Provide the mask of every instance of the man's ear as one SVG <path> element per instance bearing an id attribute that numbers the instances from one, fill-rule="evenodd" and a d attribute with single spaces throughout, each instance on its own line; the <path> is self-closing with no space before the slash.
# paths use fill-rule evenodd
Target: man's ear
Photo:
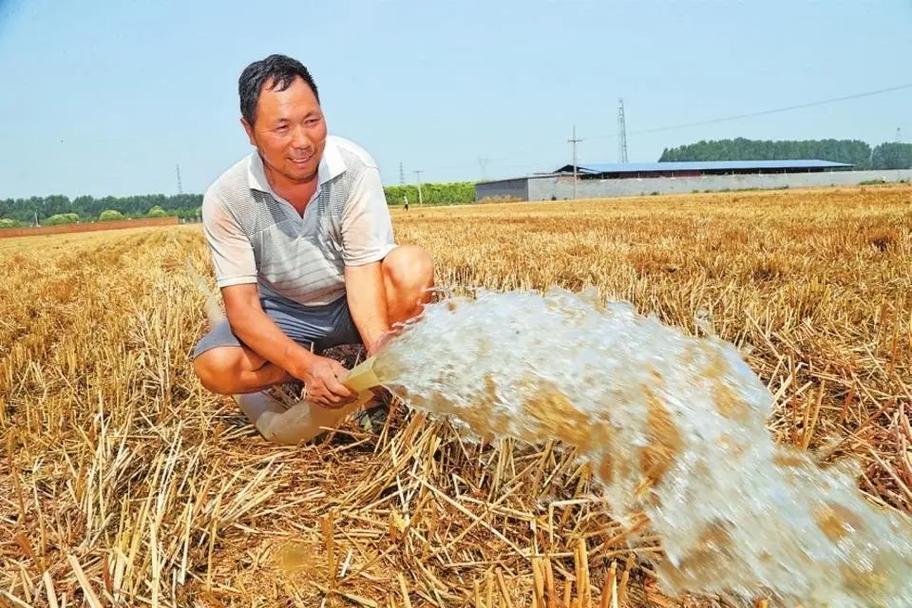
<path id="1" fill-rule="evenodd" d="M 240 120 L 243 127 L 245 131 L 248 136 L 249 142 L 252 146 L 256 146 L 253 127 L 243 116 Z"/>

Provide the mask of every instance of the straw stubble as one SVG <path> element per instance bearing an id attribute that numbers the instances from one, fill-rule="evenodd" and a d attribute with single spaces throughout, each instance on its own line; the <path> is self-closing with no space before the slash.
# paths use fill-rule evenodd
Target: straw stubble
<path id="1" fill-rule="evenodd" d="M 17 541 L 0 544 L 0 588 L 11 605 L 127 604 L 255 606 L 318 605 L 324 599 L 366 605 L 527 605 L 564 606 L 581 601 L 633 606 L 676 605 L 656 589 L 649 569 L 630 559 L 620 574 L 610 564 L 629 555 L 660 552 L 643 520 L 618 524 L 571 453 L 554 442 L 531 448 L 510 442 L 467 444 L 446 425 L 405 412 L 400 403 L 380 437 L 365 438 L 355 426 L 345 427 L 325 445 L 284 448 L 266 445 L 246 424 L 231 401 L 209 394 L 196 381 L 187 355 L 205 327 L 205 303 L 185 265 L 208 277 L 210 261 L 197 226 L 0 240 L 0 261 L 7 271 L 0 287 L 0 423 L 5 448 L 0 470 L 0 537 Z M 912 292 L 912 188 L 885 187 L 820 191 L 654 197 L 621 201 L 503 205 L 395 212 L 398 240 L 423 246 L 436 258 L 438 284 L 457 288 L 542 289 L 554 284 L 577 290 L 589 285 L 693 333 L 713 332 L 736 344 L 777 398 L 769 427 L 781 443 L 803 446 L 830 463 L 853 456 L 859 463 L 859 484 L 875 500 L 908 513 L 912 507 L 912 440 L 907 407 L 912 395 L 912 314 L 906 294 Z M 279 565 L 288 545 L 311 551 L 291 573 Z M 351 556 L 345 575 L 335 563 Z M 510 344 L 496 345 L 509 357 Z"/>

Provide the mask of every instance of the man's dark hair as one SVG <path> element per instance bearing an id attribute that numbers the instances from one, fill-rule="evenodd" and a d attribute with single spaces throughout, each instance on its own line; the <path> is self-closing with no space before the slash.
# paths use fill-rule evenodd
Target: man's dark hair
<path id="1" fill-rule="evenodd" d="M 247 66 L 240 76 L 238 85 L 241 111 L 243 117 L 250 125 L 254 124 L 257 103 L 263 86 L 267 83 L 271 83 L 271 90 L 285 91 L 297 77 L 301 77 L 311 89 L 319 102 L 319 96 L 316 84 L 305 66 L 295 59 L 279 54 L 273 54 L 262 60 L 256 61 Z"/>

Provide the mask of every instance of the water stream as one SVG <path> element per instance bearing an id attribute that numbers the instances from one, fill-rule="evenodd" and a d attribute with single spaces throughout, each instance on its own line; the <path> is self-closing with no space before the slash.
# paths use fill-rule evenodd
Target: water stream
<path id="1" fill-rule="evenodd" d="M 628 303 L 600 304 L 595 293 L 576 294 L 555 289 L 544 294 L 479 292 L 474 298 L 451 298 L 428 306 L 423 319 L 413 324 L 378 356 L 374 369 L 381 381 L 415 408 L 450 418 L 476 436 L 509 436 L 535 444 L 556 438 L 574 447 L 590 463 L 614 514 L 624 523 L 647 515 L 652 532 L 660 536 L 666 556 L 655 565 L 665 592 L 721 593 L 748 598 L 772 593 L 784 606 L 912 607 L 912 524 L 903 516 L 874 507 L 859 493 L 851 466 L 817 467 L 804 452 L 775 444 L 766 426 L 774 398 L 732 345 L 715 338 L 695 338 L 635 312 Z"/>

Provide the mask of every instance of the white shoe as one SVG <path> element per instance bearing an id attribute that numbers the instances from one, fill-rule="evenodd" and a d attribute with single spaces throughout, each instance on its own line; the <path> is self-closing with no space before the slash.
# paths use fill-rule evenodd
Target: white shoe
<path id="1" fill-rule="evenodd" d="M 352 403 L 337 409 L 328 408 L 315 405 L 304 399 L 289 404 L 274 397 L 267 390 L 254 393 L 242 394 L 234 396 L 241 409 L 255 427 L 266 440 L 279 444 L 294 445 L 315 439 L 329 428 L 335 428 L 345 417 L 365 404 L 373 395 L 368 391 Z"/>

